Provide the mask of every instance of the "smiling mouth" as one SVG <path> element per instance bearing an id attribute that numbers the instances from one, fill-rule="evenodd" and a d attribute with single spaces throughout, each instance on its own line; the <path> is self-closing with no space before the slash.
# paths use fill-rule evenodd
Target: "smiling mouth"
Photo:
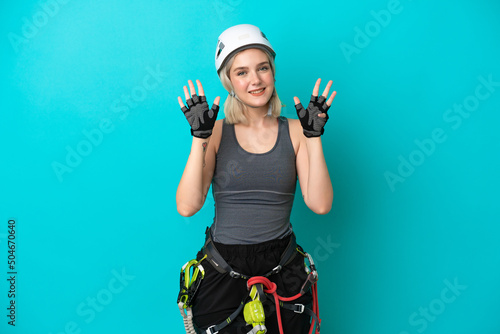
<path id="1" fill-rule="evenodd" d="M 258 96 L 263 94 L 265 89 L 266 88 L 262 88 L 257 90 L 251 91 L 249 92 L 250 94 Z"/>

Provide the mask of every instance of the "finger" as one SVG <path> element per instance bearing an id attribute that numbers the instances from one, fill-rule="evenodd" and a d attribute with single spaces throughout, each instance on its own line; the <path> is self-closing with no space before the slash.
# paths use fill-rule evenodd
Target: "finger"
<path id="1" fill-rule="evenodd" d="M 294 104 L 296 105 L 300 103 L 300 101 L 298 97 L 294 97 L 293 100 L 294 98 Z"/>
<path id="2" fill-rule="evenodd" d="M 326 101 L 327 106 L 331 106 L 332 103 L 334 98 L 335 98 L 337 92 L 335 91 L 333 91 L 330 97 L 327 101 L 327 103 Z"/>
<path id="3" fill-rule="evenodd" d="M 220 96 L 217 96 L 215 99 L 213 104 L 219 106 L 220 98 Z"/>
<path id="4" fill-rule="evenodd" d="M 324 90 L 322 96 L 326 99 L 328 95 L 328 93 L 333 83 L 333 82 L 334 81 L 330 80 Z"/>
<path id="5" fill-rule="evenodd" d="M 185 86 L 183 86 L 184 93 L 185 95 L 185 99 L 187 100 L 191 98 L 190 94 L 189 93 L 188 88 Z"/>
<path id="6" fill-rule="evenodd" d="M 321 82 L 321 78 L 319 78 L 316 82 L 314 87 L 312 95 L 314 96 L 318 96 L 320 84 Z"/>
<path id="7" fill-rule="evenodd" d="M 185 106 L 181 97 L 179 95 L 178 98 L 178 102 L 182 110 L 183 106 L 184 108 Z"/>
<path id="8" fill-rule="evenodd" d="M 204 92 L 201 82 L 198 80 L 196 80 L 196 82 L 198 89 L 198 94 L 199 96 L 203 96 L 205 95 Z"/>
<path id="9" fill-rule="evenodd" d="M 210 118 L 214 117 L 216 119 L 219 112 L 220 108 L 219 109 L 220 96 L 217 96 L 215 99 L 211 109 L 210 108 L 209 116 Z"/>
<path id="10" fill-rule="evenodd" d="M 189 89 L 190 93 L 191 96 L 196 94 L 196 92 L 193 82 L 190 80 L 188 80 Z"/>
<path id="11" fill-rule="evenodd" d="M 294 106 L 298 117 L 301 119 L 302 118 L 306 115 L 307 111 L 306 111 L 303 106 L 300 102 Z"/>
<path id="12" fill-rule="evenodd" d="M 319 116 L 317 117 L 324 118 L 328 115 L 326 113 L 322 113 L 317 115 Z"/>

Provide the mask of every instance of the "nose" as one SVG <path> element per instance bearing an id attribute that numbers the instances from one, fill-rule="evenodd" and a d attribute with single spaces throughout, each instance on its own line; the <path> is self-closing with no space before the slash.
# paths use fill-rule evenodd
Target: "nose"
<path id="1" fill-rule="evenodd" d="M 254 85 L 259 85 L 262 81 L 258 72 L 254 71 L 252 71 L 250 77 L 250 83 Z"/>

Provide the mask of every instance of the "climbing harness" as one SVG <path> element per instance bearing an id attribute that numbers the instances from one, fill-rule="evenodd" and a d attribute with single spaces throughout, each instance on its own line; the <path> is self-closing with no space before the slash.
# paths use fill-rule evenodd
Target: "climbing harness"
<path id="1" fill-rule="evenodd" d="M 200 262 L 206 260 L 221 274 L 227 274 L 236 279 L 241 278 L 247 280 L 248 295 L 244 297 L 237 309 L 221 323 L 211 326 L 201 333 L 206 334 L 216 334 L 231 323 L 243 312 L 245 321 L 248 325 L 252 325 L 252 330 L 246 334 L 262 334 L 266 333 L 264 308 L 262 302 L 269 298 L 275 304 L 280 334 L 283 334 L 280 307 L 298 313 L 305 313 L 312 317 L 309 334 L 320 334 L 320 322 L 317 292 L 318 275 L 312 257 L 297 245 L 295 236 L 292 232 L 290 240 L 281 257 L 279 264 L 263 276 L 252 276 L 234 271 L 216 249 L 209 228 L 206 229 L 206 240 L 202 251 L 204 255 L 202 259 L 189 261 L 182 267 L 180 283 L 181 289 L 178 299 L 178 305 L 184 320 L 185 329 L 187 334 L 196 334 L 192 320 L 192 300 L 204 276 L 204 270 Z M 267 277 L 280 272 L 282 268 L 291 262 L 298 253 L 304 257 L 305 270 L 308 275 L 306 280 L 303 284 L 299 293 L 290 297 L 278 296 L 276 284 L 270 281 Z M 311 308 L 302 304 L 292 302 L 307 293 L 310 287 L 314 299 Z"/>

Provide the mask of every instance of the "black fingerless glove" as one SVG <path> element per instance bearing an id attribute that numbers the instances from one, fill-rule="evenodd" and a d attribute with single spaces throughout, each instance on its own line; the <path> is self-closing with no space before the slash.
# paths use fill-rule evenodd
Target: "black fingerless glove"
<path id="1" fill-rule="evenodd" d="M 217 116 L 219 109 L 218 105 L 214 104 L 210 110 L 205 96 L 199 96 L 193 93 L 192 98 L 187 100 L 187 107 L 185 106 L 181 108 L 185 116 L 191 127 L 191 134 L 196 137 L 201 138 L 207 138 L 212 135 L 212 130 L 214 126 Z"/>
<path id="2" fill-rule="evenodd" d="M 303 132 L 306 137 L 317 137 L 321 136 L 324 132 L 324 126 L 328 120 L 329 116 L 328 116 L 327 112 L 329 108 L 325 102 L 326 98 L 322 96 L 313 96 L 312 94 L 310 102 L 306 110 L 299 102 L 295 107 L 300 121 L 303 128 Z M 326 113 L 326 117 L 322 118 L 317 115 L 322 113 Z"/>

